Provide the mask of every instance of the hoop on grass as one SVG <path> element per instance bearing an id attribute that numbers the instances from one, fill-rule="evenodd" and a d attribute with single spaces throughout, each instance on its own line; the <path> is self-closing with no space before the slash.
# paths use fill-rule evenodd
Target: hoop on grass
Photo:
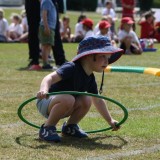
<path id="1" fill-rule="evenodd" d="M 47 94 L 50 95 L 55 95 L 66 94 L 70 94 L 83 95 L 95 97 L 103 99 L 111 102 L 115 104 L 121 108 L 123 110 L 124 114 L 123 119 L 116 125 L 119 126 L 125 122 L 127 120 L 128 116 L 128 112 L 127 110 L 123 105 L 116 101 L 110 98 L 95 94 L 88 93 L 84 92 L 68 91 L 63 91 L 61 92 L 54 92 Z M 34 98 L 29 99 L 21 104 L 18 109 L 18 112 L 17 113 L 20 119 L 27 124 L 31 126 L 39 129 L 41 127 L 39 126 L 38 126 L 30 122 L 24 118 L 22 114 L 22 110 L 24 107 L 25 106 L 32 101 L 38 98 L 36 97 L 32 97 Z M 97 130 L 84 131 L 87 133 L 94 133 L 106 131 L 112 129 L 112 127 L 110 127 L 106 128 Z M 56 132 L 60 132 L 62 131 L 58 131 Z"/>

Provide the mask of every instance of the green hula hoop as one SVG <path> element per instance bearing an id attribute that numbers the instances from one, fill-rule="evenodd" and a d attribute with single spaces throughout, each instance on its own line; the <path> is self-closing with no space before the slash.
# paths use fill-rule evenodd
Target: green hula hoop
<path id="1" fill-rule="evenodd" d="M 53 92 L 48 94 L 49 96 L 52 95 L 67 94 L 85 95 L 88 96 L 97 97 L 111 102 L 117 105 L 123 110 L 124 114 L 124 116 L 122 120 L 118 123 L 117 122 L 117 126 L 119 126 L 125 122 L 127 120 L 128 116 L 128 112 L 127 110 L 123 105 L 116 101 L 110 98 L 95 94 L 88 93 L 84 92 L 68 91 L 63 91 L 61 92 Z M 18 111 L 17 113 L 20 119 L 27 124 L 31 126 L 39 129 L 41 127 L 39 126 L 38 126 L 30 122 L 24 118 L 22 114 L 22 110 L 24 107 L 25 106 L 30 102 L 38 98 L 36 97 L 32 97 L 34 98 L 29 99 L 24 102 L 19 106 Z M 97 130 L 85 131 L 87 133 L 94 133 L 106 131 L 112 129 L 112 127 L 110 127 L 106 128 Z M 60 132 L 62 131 L 58 131 L 56 132 Z"/>

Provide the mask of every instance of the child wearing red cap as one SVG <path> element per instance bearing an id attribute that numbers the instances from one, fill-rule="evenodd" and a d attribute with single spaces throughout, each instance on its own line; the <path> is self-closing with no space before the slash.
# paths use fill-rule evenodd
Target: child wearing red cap
<path id="1" fill-rule="evenodd" d="M 93 27 L 93 21 L 91 19 L 87 18 L 85 19 L 81 22 L 83 26 L 84 32 L 85 30 L 85 34 L 84 38 L 90 37 L 94 36 Z"/>
<path id="2" fill-rule="evenodd" d="M 121 24 L 121 29 L 119 31 L 118 36 L 120 44 L 120 48 L 124 49 L 125 54 L 140 54 L 142 53 L 142 49 L 138 38 L 135 32 L 133 31 L 132 26 L 134 22 L 130 17 L 124 17 L 123 19 L 122 17 Z"/>
<path id="3" fill-rule="evenodd" d="M 155 19 L 152 12 L 149 11 L 149 12 L 144 13 L 139 20 L 138 23 L 140 26 L 140 37 L 141 39 L 148 38 L 146 39 L 153 38 L 154 38 L 154 30 L 155 32 L 154 25 L 154 19 Z M 142 19 L 145 18 L 144 20 Z"/>
<path id="4" fill-rule="evenodd" d="M 99 29 L 100 31 L 95 35 L 99 36 L 103 35 L 101 36 L 106 36 L 110 37 L 109 32 L 111 25 L 109 22 L 105 21 L 100 21 L 99 25 Z"/>
<path id="5" fill-rule="evenodd" d="M 97 32 L 96 36 L 106 36 L 111 40 L 111 44 L 115 46 L 116 46 L 116 44 L 114 40 L 113 39 L 112 32 L 110 30 L 111 24 L 108 22 L 104 20 L 102 20 L 101 22 L 100 20 L 99 27 L 99 32 Z"/>
<path id="6" fill-rule="evenodd" d="M 89 110 L 91 106 L 92 102 L 102 116 L 109 125 L 112 126 L 115 131 L 119 129 L 119 126 L 116 125 L 117 121 L 113 119 L 108 110 L 104 100 L 96 97 L 91 97 L 84 95 L 53 95 L 49 97 L 46 95 L 50 92 L 67 91 L 71 91 L 86 92 L 94 94 L 98 94 L 97 84 L 95 79 L 94 72 L 103 72 L 107 65 L 112 63 L 120 58 L 123 50 L 112 46 L 109 39 L 103 36 L 99 37 L 89 37 L 81 41 L 79 45 L 77 55 L 73 58 L 71 62 L 67 62 L 55 71 L 45 76 L 41 83 L 40 88 L 37 94 L 37 107 L 39 111 L 43 116 L 47 118 L 46 122 L 41 127 L 39 133 L 39 137 L 43 140 L 50 142 L 60 142 L 61 138 L 56 131 L 56 126 L 60 119 L 68 116 L 68 120 L 63 124 L 62 129 L 62 135 L 66 136 L 70 136 L 80 138 L 84 138 L 88 137 L 84 131 L 79 128 L 78 123 L 82 120 Z"/>

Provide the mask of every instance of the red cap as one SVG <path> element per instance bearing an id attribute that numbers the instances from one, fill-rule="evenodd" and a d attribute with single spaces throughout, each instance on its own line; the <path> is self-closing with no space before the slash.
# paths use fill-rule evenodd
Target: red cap
<path id="1" fill-rule="evenodd" d="M 111 27 L 110 23 L 106 21 L 101 21 L 99 24 L 99 29 L 105 29 Z"/>
<path id="2" fill-rule="evenodd" d="M 81 23 L 86 26 L 92 29 L 93 25 L 93 21 L 91 19 L 87 18 L 85 19 L 81 22 Z"/>
<path id="3" fill-rule="evenodd" d="M 123 17 L 125 18 L 122 18 L 121 22 L 122 24 L 125 23 L 129 24 L 133 24 L 135 22 L 131 19 L 133 18 L 127 17 Z"/>

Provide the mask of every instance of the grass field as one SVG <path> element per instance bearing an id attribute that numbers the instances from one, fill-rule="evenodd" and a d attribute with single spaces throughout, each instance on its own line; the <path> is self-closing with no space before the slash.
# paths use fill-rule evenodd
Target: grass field
<path id="1" fill-rule="evenodd" d="M 126 122 L 122 125 L 121 129 L 117 132 L 108 131 L 100 133 L 90 134 L 88 139 L 84 140 L 79 139 L 63 138 L 61 143 L 55 144 L 51 144 L 39 141 L 38 138 L 38 130 L 22 122 L 17 115 L 17 110 L 20 104 L 29 98 L 34 97 L 39 88 L 42 78 L 50 72 L 41 72 L 20 70 L 21 67 L 27 66 L 28 62 L 28 49 L 27 44 L 18 44 L 0 44 L 0 84 L 1 88 L 0 95 L 0 153 L 0 159 L 5 160 L 36 160 L 40 159 L 47 160 L 82 160 L 86 159 L 97 160 L 105 160 L 109 159 L 120 160 L 158 160 L 160 156 L 160 103 L 160 80 L 157 76 L 134 73 L 106 73 L 104 83 L 104 91 L 102 95 L 115 99 L 124 105 L 128 110 L 129 116 Z M 155 46 L 159 50 L 156 52 L 146 52 L 139 56 L 122 56 L 122 58 L 113 65 L 116 66 L 136 66 L 160 68 L 159 58 L 160 56 L 160 44 L 156 44 Z M 107 125 L 93 107 L 80 124 L 81 127 L 85 130 L 94 130 L 109 127 Z M 41 125 L 45 120 L 38 112 L 35 105 L 35 100 L 24 107 L 23 112 L 24 116 L 31 122 L 37 125 Z M 69 61 L 76 55 L 77 44 L 64 44 L 64 48 L 66 52 L 66 57 Z M 121 109 L 115 105 L 109 102 L 107 102 L 112 115 L 116 120 L 121 120 L 123 116 Z M 100 86 L 101 74 L 95 74 L 99 86 Z M 89 15 L 96 19 L 99 16 L 90 12 Z M 59 129 L 64 120 L 58 125 L 58 129 Z M 73 17 L 78 13 L 74 13 Z"/>

